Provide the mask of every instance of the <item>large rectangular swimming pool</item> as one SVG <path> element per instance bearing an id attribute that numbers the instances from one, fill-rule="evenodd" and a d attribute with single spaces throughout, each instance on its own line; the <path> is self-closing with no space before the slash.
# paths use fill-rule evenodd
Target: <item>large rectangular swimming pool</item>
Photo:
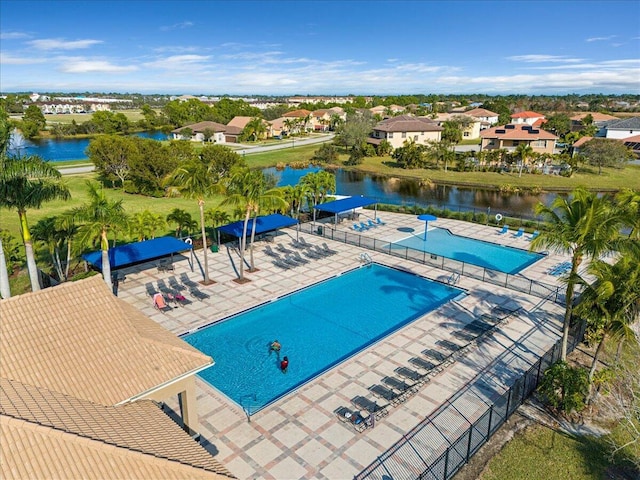
<path id="1" fill-rule="evenodd" d="M 395 269 L 375 264 L 359 268 L 267 303 L 187 335 L 182 338 L 201 351 L 213 357 L 216 364 L 198 375 L 243 407 L 248 413 L 253 413 L 391 333 L 460 294 L 462 290 Z M 281 373 L 279 366 L 280 357 L 288 356 L 290 363 L 287 373 Z M 276 338 L 282 345 L 281 353 L 270 352 L 269 346 Z"/>
<path id="2" fill-rule="evenodd" d="M 427 238 L 425 242 L 423 233 L 413 235 L 393 243 L 397 247 L 405 247 L 452 259 L 509 274 L 515 274 L 542 258 L 542 254 L 452 234 L 449 230 L 440 228 L 430 228 L 427 233 Z"/>

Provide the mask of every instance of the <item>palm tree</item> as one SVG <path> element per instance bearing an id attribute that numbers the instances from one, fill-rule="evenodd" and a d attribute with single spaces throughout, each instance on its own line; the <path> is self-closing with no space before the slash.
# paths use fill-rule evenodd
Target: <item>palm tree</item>
<path id="1" fill-rule="evenodd" d="M 2 240 L 0 236 L 0 296 L 5 299 L 10 298 L 11 294 L 8 273 L 4 251 Z"/>
<path id="2" fill-rule="evenodd" d="M 166 220 L 167 222 L 176 224 L 176 232 L 175 236 L 180 237 L 183 230 L 187 230 L 187 226 L 192 224 L 193 220 L 191 214 L 182 209 L 175 208 L 167 215 Z"/>
<path id="3" fill-rule="evenodd" d="M 520 160 L 519 177 L 521 177 L 523 167 L 527 160 L 533 156 L 533 149 L 530 144 L 526 143 L 521 143 L 516 147 L 515 154 Z"/>
<path id="4" fill-rule="evenodd" d="M 287 133 L 288 135 L 292 135 L 293 134 L 292 130 L 296 123 L 295 120 L 287 118 L 283 122 L 283 127 L 284 125 L 287 129 Z"/>
<path id="5" fill-rule="evenodd" d="M 216 228 L 227 223 L 230 221 L 230 215 L 225 211 L 217 208 L 213 208 L 205 211 L 205 218 L 212 223 L 216 237 L 214 242 L 219 243 L 219 232 Z"/>
<path id="6" fill-rule="evenodd" d="M 531 250 L 540 250 L 549 248 L 562 253 L 571 255 L 571 271 L 562 280 L 567 283 L 566 291 L 561 360 L 566 361 L 568 337 L 573 307 L 575 288 L 579 279 L 578 269 L 585 258 L 595 259 L 615 247 L 619 238 L 619 231 L 623 221 L 620 212 L 613 207 L 608 197 L 600 197 L 595 193 L 587 191 L 583 186 L 572 191 L 570 198 L 558 197 L 549 206 L 539 203 L 535 209 L 537 215 L 541 215 L 548 223 L 548 228 L 542 231 L 531 243 Z"/>
<path id="7" fill-rule="evenodd" d="M 63 241 L 64 237 L 56 228 L 58 221 L 56 217 L 47 217 L 40 220 L 32 227 L 32 237 L 36 240 L 43 242 L 47 248 L 52 264 L 55 269 L 59 279 L 62 281 L 64 277 L 59 251 Z"/>
<path id="8" fill-rule="evenodd" d="M 121 201 L 109 201 L 101 187 L 97 184 L 87 181 L 89 202 L 72 210 L 71 213 L 76 221 L 80 223 L 79 232 L 81 243 L 85 245 L 95 245 L 100 244 L 102 255 L 101 263 L 103 278 L 110 290 L 112 289 L 111 268 L 109 258 L 109 234 L 128 227 L 128 218 Z"/>
<path id="9" fill-rule="evenodd" d="M 255 235 L 255 220 L 261 208 L 273 209 L 282 207 L 286 203 L 282 198 L 280 190 L 276 188 L 268 189 L 268 181 L 262 171 L 243 168 L 236 171 L 230 180 L 227 191 L 228 197 L 221 203 L 225 205 L 244 206 L 244 221 L 242 238 L 240 240 L 240 254 L 241 258 L 238 282 L 244 282 L 244 262 L 247 240 L 247 233 L 249 220 L 253 215 L 254 219 L 251 238 L 250 259 L 250 269 L 254 270 L 253 248 Z"/>
<path id="10" fill-rule="evenodd" d="M 259 117 L 254 117 L 247 123 L 243 130 L 244 135 L 249 139 L 253 138 L 254 141 L 256 141 L 265 134 L 266 130 L 263 119 Z"/>
<path id="11" fill-rule="evenodd" d="M 617 206 L 623 213 L 625 217 L 625 225 L 630 228 L 628 237 L 636 240 L 640 240 L 640 192 L 627 189 L 620 191 L 616 196 L 616 200 Z"/>
<path id="12" fill-rule="evenodd" d="M 591 383 L 597 366 L 598 359 L 603 349 L 607 336 L 616 339 L 620 344 L 627 339 L 635 339 L 635 335 L 630 326 L 637 321 L 640 313 L 640 256 L 637 251 L 624 253 L 614 265 L 598 260 L 589 264 L 588 271 L 596 280 L 590 285 L 582 279 L 581 282 L 586 288 L 580 303 L 576 308 L 576 313 L 587 319 L 593 335 L 599 339 L 599 343 L 593 358 L 589 376 Z"/>
<path id="13" fill-rule="evenodd" d="M 208 266 L 207 243 L 206 229 L 204 213 L 205 198 L 209 197 L 221 191 L 221 186 L 218 182 L 217 178 L 210 172 L 210 166 L 199 158 L 195 158 L 182 165 L 169 175 L 165 182 L 169 187 L 168 192 L 169 196 L 179 194 L 187 198 L 193 198 L 197 200 L 200 213 L 200 223 L 203 242 L 204 270 L 204 277 L 203 284 L 206 285 L 213 283 L 209 277 Z"/>
<path id="14" fill-rule="evenodd" d="M 335 175 L 334 175 L 326 171 L 308 173 L 301 178 L 299 183 L 307 190 L 311 201 L 310 203 L 314 206 L 323 203 L 326 196 L 336 192 Z"/>
<path id="15" fill-rule="evenodd" d="M 3 152 L 0 156 L 0 206 L 16 210 L 19 216 L 22 238 L 24 243 L 27 262 L 32 291 L 40 290 L 39 276 L 34 254 L 31 234 L 28 226 L 27 215 L 27 209 L 39 209 L 43 203 L 57 199 L 68 200 L 70 196 L 69 188 L 61 181 L 61 173 L 50 164 L 37 156 L 21 157 L 8 157 Z"/>
<path id="16" fill-rule="evenodd" d="M 67 246 L 67 251 L 65 264 L 64 279 L 68 281 L 71 260 L 72 244 L 72 240 L 78 231 L 78 227 L 75 222 L 73 215 L 69 214 L 61 214 L 57 219 L 55 227 L 62 237 Z"/>

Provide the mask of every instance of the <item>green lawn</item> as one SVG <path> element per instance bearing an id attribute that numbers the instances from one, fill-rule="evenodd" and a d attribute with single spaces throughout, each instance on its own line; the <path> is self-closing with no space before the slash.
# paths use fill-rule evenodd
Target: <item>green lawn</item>
<path id="1" fill-rule="evenodd" d="M 548 480 L 552 479 L 573 480 L 601 480 L 609 477 L 605 475 L 606 469 L 611 465 L 605 440 L 592 437 L 572 437 L 563 433 L 559 433 L 543 426 L 535 425 L 519 433 L 488 463 L 487 468 L 479 480 Z"/>

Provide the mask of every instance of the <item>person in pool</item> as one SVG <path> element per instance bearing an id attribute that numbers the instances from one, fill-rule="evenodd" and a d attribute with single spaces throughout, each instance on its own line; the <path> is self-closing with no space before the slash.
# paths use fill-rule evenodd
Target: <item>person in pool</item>
<path id="1" fill-rule="evenodd" d="M 281 362 L 280 367 L 282 372 L 285 373 L 287 372 L 289 361 L 287 356 L 284 356 L 283 360 Z"/>
<path id="2" fill-rule="evenodd" d="M 281 345 L 278 341 L 277 338 L 270 346 L 270 350 L 273 351 L 275 351 L 277 354 L 281 349 Z"/>

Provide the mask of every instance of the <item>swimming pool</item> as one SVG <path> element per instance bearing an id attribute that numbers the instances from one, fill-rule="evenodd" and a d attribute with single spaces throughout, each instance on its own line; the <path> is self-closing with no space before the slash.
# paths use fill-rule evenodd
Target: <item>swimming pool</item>
<path id="1" fill-rule="evenodd" d="M 510 274 L 515 274 L 542 258 L 542 254 L 474 239 L 453 234 L 448 230 L 440 228 L 430 228 L 427 233 L 427 239 L 425 243 L 423 233 L 411 236 L 393 243 L 394 245 L 418 250 L 486 268 Z"/>
<path id="2" fill-rule="evenodd" d="M 462 293 L 462 290 L 409 273 L 376 264 L 349 272 L 288 295 L 187 335 L 183 339 L 204 353 L 213 357 L 216 364 L 198 374 L 249 412 L 253 413 L 396 330 Z M 286 375 L 279 370 L 279 358 L 285 356 L 289 358 L 290 364 Z M 283 345 L 279 355 L 268 350 L 275 338 Z"/>

